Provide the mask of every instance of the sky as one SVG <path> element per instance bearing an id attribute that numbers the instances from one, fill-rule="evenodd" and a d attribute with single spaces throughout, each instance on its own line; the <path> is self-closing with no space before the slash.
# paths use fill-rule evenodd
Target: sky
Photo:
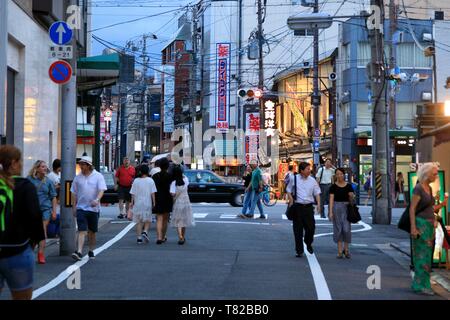
<path id="1" fill-rule="evenodd" d="M 135 46 L 143 48 L 141 43 L 143 34 L 152 34 L 156 35 L 157 39 L 149 38 L 147 44 L 147 50 L 150 54 L 150 65 L 155 67 L 161 65 L 161 51 L 163 48 L 174 35 L 177 30 L 178 19 L 186 10 L 181 7 L 194 1 L 180 0 L 168 0 L 164 1 L 144 0 L 92 0 L 92 24 L 91 29 L 94 36 L 118 46 L 124 47 L 129 40 L 134 41 Z M 92 44 L 91 55 L 101 55 L 105 47 L 96 40 L 92 40 Z M 141 19 L 141 20 L 104 28 L 111 25 L 129 21 L 136 19 Z"/>

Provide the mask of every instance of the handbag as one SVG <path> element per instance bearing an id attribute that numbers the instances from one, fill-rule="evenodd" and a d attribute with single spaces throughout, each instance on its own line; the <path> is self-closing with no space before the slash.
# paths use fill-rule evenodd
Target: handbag
<path id="1" fill-rule="evenodd" d="M 288 220 L 292 221 L 293 220 L 295 211 L 294 208 L 296 205 L 295 201 L 297 200 L 297 191 L 296 193 L 297 187 L 297 183 L 296 176 L 294 173 L 294 194 L 293 199 L 294 197 L 294 202 L 292 206 L 288 206 L 286 210 L 285 214 L 288 219 Z"/>
<path id="2" fill-rule="evenodd" d="M 347 206 L 347 219 L 349 222 L 354 224 L 359 222 L 360 220 L 361 222 L 361 217 L 359 211 L 359 209 L 355 203 L 349 203 Z"/>
<path id="3" fill-rule="evenodd" d="M 410 203 L 408 203 L 407 206 L 399 220 L 398 224 L 398 228 L 409 233 L 411 232 L 410 213 L 409 215 L 410 207 Z M 416 214 L 426 208 L 426 205 L 419 210 L 416 210 Z"/>

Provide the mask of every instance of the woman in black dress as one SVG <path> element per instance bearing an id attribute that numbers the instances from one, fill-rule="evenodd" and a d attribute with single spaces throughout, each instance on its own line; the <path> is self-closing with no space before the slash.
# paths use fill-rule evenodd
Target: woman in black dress
<path id="1" fill-rule="evenodd" d="M 161 244 L 167 241 L 166 235 L 168 226 L 169 215 L 172 210 L 173 204 L 173 198 L 170 192 L 170 186 L 172 181 L 172 177 L 168 172 L 169 166 L 170 164 L 168 158 L 164 158 L 160 160 L 159 166 L 161 171 L 153 175 L 152 177 L 155 183 L 157 191 L 155 196 L 156 202 L 153 212 L 157 215 L 157 222 L 156 226 L 157 230 L 157 239 L 156 243 Z"/>

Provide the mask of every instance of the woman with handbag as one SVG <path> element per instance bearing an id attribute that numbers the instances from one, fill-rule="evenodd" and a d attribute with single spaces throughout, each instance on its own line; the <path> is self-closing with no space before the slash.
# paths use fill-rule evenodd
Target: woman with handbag
<path id="1" fill-rule="evenodd" d="M 430 281 L 430 274 L 432 266 L 432 259 L 434 239 L 435 223 L 435 217 L 434 213 L 439 211 L 443 207 L 447 205 L 448 197 L 440 204 L 435 205 L 435 201 L 430 184 L 434 182 L 438 176 L 438 167 L 434 164 L 428 163 L 420 167 L 417 174 L 419 183 L 415 186 L 409 210 L 411 227 L 410 232 L 412 240 L 412 253 L 414 268 L 414 277 L 412 283 L 412 289 L 415 293 L 427 295 L 434 295 Z"/>
<path id="2" fill-rule="evenodd" d="M 345 258 L 350 259 L 351 257 L 349 250 L 349 243 L 351 243 L 351 225 L 347 218 L 348 205 L 354 200 L 354 191 L 351 185 L 345 181 L 345 174 L 344 170 L 339 168 L 335 172 L 336 181 L 330 188 L 329 220 L 333 222 L 333 240 L 338 246 L 338 253 L 337 258 L 342 259 L 345 255 Z"/>

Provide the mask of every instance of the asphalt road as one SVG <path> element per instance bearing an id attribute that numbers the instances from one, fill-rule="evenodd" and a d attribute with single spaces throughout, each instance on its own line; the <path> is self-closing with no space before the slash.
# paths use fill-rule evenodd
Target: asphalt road
<path id="1" fill-rule="evenodd" d="M 100 299 L 129 300 L 287 300 L 386 300 L 443 299 L 438 296 L 434 297 L 419 296 L 411 292 L 409 271 L 400 265 L 393 249 L 388 246 L 389 241 L 406 241 L 408 236 L 393 226 L 371 226 L 370 208 L 361 208 L 363 222 L 353 227 L 352 259 L 336 259 L 337 250 L 332 238 L 332 224 L 327 220 L 316 218 L 316 237 L 314 243 L 314 255 L 307 254 L 302 258 L 295 258 L 292 224 L 284 217 L 285 203 L 271 208 L 265 208 L 268 219 L 243 219 L 236 217 L 241 209 L 219 204 L 194 204 L 196 226 L 187 230 L 185 246 L 178 245 L 175 229 L 169 228 L 167 244 L 156 245 L 156 232 L 153 224 L 150 233 L 151 243 L 142 245 L 136 245 L 135 229 L 129 222 L 114 220 L 118 212 L 117 206 L 102 209 L 102 218 L 105 223 L 98 234 L 97 256 L 95 260 L 84 260 L 76 265 L 82 265 L 79 270 L 81 289 L 68 289 L 66 268 L 75 262 L 69 257 L 58 257 L 56 251 L 48 257 L 46 265 L 36 265 L 35 298 L 47 300 L 93 300 Z M 380 271 L 380 288 L 368 289 L 369 267 Z M 394 224 L 402 210 L 394 210 Z M 369 284 L 377 284 L 370 279 Z"/>

